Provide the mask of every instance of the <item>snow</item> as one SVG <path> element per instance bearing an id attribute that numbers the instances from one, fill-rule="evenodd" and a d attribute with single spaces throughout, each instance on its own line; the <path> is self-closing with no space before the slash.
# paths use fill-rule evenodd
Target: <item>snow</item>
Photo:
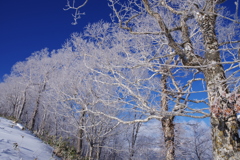
<path id="1" fill-rule="evenodd" d="M 26 130 L 22 130 L 22 125 L 17 123 L 16 125 L 14 122 L 0 117 L 0 159 L 3 160 L 58 160 L 60 159 L 52 155 L 53 149 L 53 148 L 43 142 L 34 136 L 31 132 Z"/>
<path id="2" fill-rule="evenodd" d="M 22 130 L 24 130 L 24 126 L 20 125 L 22 124 L 17 123 L 16 126 Z"/>
<path id="3" fill-rule="evenodd" d="M 237 114 L 237 118 L 240 122 L 240 114 Z"/>

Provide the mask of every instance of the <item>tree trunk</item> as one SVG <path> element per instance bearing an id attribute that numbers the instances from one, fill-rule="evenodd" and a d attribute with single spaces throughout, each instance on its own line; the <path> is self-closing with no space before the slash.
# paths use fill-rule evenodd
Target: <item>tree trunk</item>
<path id="1" fill-rule="evenodd" d="M 47 132 L 45 128 L 47 116 L 47 110 L 43 105 L 44 111 L 43 116 L 40 127 L 38 132 L 39 133 L 37 134 L 42 136 L 46 133 L 44 132 Z"/>
<path id="2" fill-rule="evenodd" d="M 236 114 L 233 108 L 235 106 L 227 101 L 226 96 L 227 92 L 228 94 L 227 86 L 225 82 L 225 76 L 223 71 L 223 67 L 221 65 L 217 65 L 214 67 L 212 67 L 205 72 L 206 82 L 207 80 L 208 97 L 212 114 L 211 119 L 212 130 L 213 152 L 214 159 L 219 160 L 235 160 L 239 158 L 240 141 L 238 133 L 237 121 Z"/>
<path id="3" fill-rule="evenodd" d="M 166 160 L 174 160 L 175 156 L 174 138 L 174 122 L 173 124 L 174 117 L 172 116 L 168 116 L 161 119 L 162 127 L 164 135 L 165 146 L 166 150 Z M 168 111 L 168 107 L 167 90 L 167 77 L 166 75 L 162 75 L 161 82 L 162 93 L 161 98 L 161 106 L 163 111 Z M 163 68 L 163 72 L 168 72 L 168 70 L 167 68 Z"/>
<path id="4" fill-rule="evenodd" d="M 219 116 L 213 115 L 211 118 L 212 130 L 213 150 L 213 155 L 215 160 L 220 160 L 218 159 L 225 160 L 235 160 L 239 159 L 240 156 L 239 151 L 239 146 L 240 142 L 237 130 L 237 125 L 236 118 L 235 114 L 233 114 L 226 117 L 227 116 Z"/>
<path id="5" fill-rule="evenodd" d="M 131 142 L 129 150 L 130 153 L 129 160 L 132 160 L 134 156 L 135 152 L 135 148 L 138 135 L 140 128 L 142 123 L 140 122 L 133 124 L 131 139 Z M 137 116 L 135 113 L 135 120 Z M 142 117 L 141 115 L 140 118 Z"/>
<path id="6" fill-rule="evenodd" d="M 29 123 L 29 128 L 30 130 L 34 129 L 35 121 L 36 121 L 36 117 L 38 113 L 40 105 L 40 101 L 42 92 L 44 92 L 46 87 L 46 83 L 45 83 L 42 90 L 38 92 L 38 96 L 36 101 L 36 105 L 34 111 L 32 115 L 32 117 Z"/>
<path id="7" fill-rule="evenodd" d="M 99 142 L 96 146 L 96 158 L 94 159 L 99 160 L 100 159 L 101 151 L 100 147 L 100 143 Z"/>
<path id="8" fill-rule="evenodd" d="M 40 103 L 40 97 L 39 95 L 36 102 L 36 106 L 32 115 L 32 117 L 30 121 L 28 127 L 29 125 L 29 130 L 33 130 L 34 128 L 35 123 L 37 114 L 38 112 L 39 107 Z"/>
<path id="9" fill-rule="evenodd" d="M 162 118 L 161 123 L 162 121 L 162 125 L 164 136 L 164 138 L 166 150 L 166 160 L 173 160 L 175 159 L 175 155 L 174 138 L 174 122 L 173 124 L 174 117 L 172 116 L 168 117 L 166 117 Z"/>
<path id="10" fill-rule="evenodd" d="M 26 89 L 24 92 L 23 103 L 19 111 L 18 115 L 17 120 L 21 120 L 22 115 L 25 107 L 26 105 L 26 91 L 27 93 Z"/>
<path id="11" fill-rule="evenodd" d="M 88 159 L 90 160 L 94 159 L 92 158 L 93 152 L 93 146 L 91 141 L 89 147 Z"/>
<path id="12" fill-rule="evenodd" d="M 105 136 L 102 140 L 99 140 L 98 151 L 97 156 L 99 160 L 101 158 L 102 150 L 103 147 L 101 146 L 104 146 L 105 143 L 104 142 L 106 138 Z"/>
<path id="13" fill-rule="evenodd" d="M 59 124 L 58 119 L 56 113 L 57 112 L 54 113 L 55 120 L 54 124 L 55 122 L 54 128 L 55 126 L 55 137 L 59 136 L 58 135 L 58 122 Z"/>
<path id="14" fill-rule="evenodd" d="M 80 125 L 79 123 L 80 127 L 78 134 L 77 147 L 77 154 L 79 154 L 81 158 L 83 151 L 83 143 L 84 131 L 83 126 L 84 128 L 85 117 L 86 111 L 85 111 L 82 109 L 83 110 L 82 113 L 81 117 L 80 118 Z"/>
<path id="15" fill-rule="evenodd" d="M 215 160 L 234 160 L 239 159 L 239 149 L 240 141 L 237 129 L 238 129 L 237 124 L 236 114 L 234 110 L 234 104 L 230 103 L 227 98 L 227 94 L 229 93 L 228 88 L 226 82 L 227 81 L 223 67 L 221 64 L 216 64 L 221 62 L 220 55 L 218 48 L 218 42 L 216 36 L 215 29 L 216 15 L 212 14 L 204 14 L 200 13 L 197 18 L 198 22 L 201 27 L 203 35 L 206 54 L 205 52 L 206 62 L 205 60 L 206 65 L 212 65 L 203 71 L 206 81 L 208 92 L 208 97 L 210 105 L 212 115 L 211 116 L 212 134 L 213 148 L 213 155 Z M 209 11 L 213 12 L 213 9 Z"/>
<path id="16" fill-rule="evenodd" d="M 23 97 L 23 103 L 21 108 L 18 114 L 17 120 L 21 120 L 22 115 L 26 105 L 27 99 L 27 91 L 29 87 L 30 86 L 27 86 L 24 92 Z"/>

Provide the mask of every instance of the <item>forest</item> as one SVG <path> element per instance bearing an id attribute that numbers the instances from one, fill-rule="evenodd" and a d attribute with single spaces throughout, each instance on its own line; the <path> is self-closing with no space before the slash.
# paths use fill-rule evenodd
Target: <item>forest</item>
<path id="1" fill-rule="evenodd" d="M 113 12 L 111 16 L 112 23 L 101 21 L 87 25 L 82 33 L 73 33 L 60 49 L 50 51 L 46 48 L 34 53 L 24 61 L 16 63 L 12 68 L 11 74 L 5 76 L 4 81 L 0 83 L 0 112 L 1 116 L 13 118 L 46 142 L 56 147 L 55 154 L 65 159 L 114 160 L 153 160 L 157 159 L 168 160 L 178 159 L 221 160 L 236 160 L 240 155 L 240 143 L 237 114 L 240 110 L 240 22 L 237 14 L 231 14 L 222 4 L 227 0 L 130 0 L 125 2 L 114 0 L 108 0 Z M 89 0 L 85 0 L 82 5 L 76 7 L 68 1 L 66 10 L 75 9 L 74 20 L 75 25 L 79 19 L 81 14 L 80 10 Z M 236 1 L 236 11 L 238 11 L 238 5 Z"/>

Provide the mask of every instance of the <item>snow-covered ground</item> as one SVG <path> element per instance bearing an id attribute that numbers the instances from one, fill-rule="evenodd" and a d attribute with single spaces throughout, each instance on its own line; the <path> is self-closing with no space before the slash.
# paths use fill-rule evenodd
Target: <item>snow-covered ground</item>
<path id="1" fill-rule="evenodd" d="M 59 160 L 59 159 L 52 155 L 53 148 L 48 145 L 44 143 L 29 132 L 29 131 L 19 129 L 21 128 L 20 124 L 16 124 L 9 120 L 0 117 L 0 160 Z"/>

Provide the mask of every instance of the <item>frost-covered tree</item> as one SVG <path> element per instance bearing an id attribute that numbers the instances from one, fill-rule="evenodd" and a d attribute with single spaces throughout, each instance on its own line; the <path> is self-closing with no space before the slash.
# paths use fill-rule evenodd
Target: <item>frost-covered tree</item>
<path id="1" fill-rule="evenodd" d="M 211 134 L 210 127 L 206 125 L 207 124 L 202 121 L 199 122 L 195 121 L 191 121 L 187 122 L 178 123 L 177 122 L 175 131 L 176 133 L 176 139 L 175 143 L 176 151 L 176 157 L 179 159 L 183 159 L 190 158 L 198 160 L 210 160 L 214 157 L 212 157 L 212 153 Z"/>
<path id="2" fill-rule="evenodd" d="M 151 74 L 158 73 L 160 67 L 168 66 L 174 69 L 170 74 L 177 79 L 172 84 L 175 88 L 172 101 L 174 106 L 170 115 L 182 115 L 195 117 L 191 114 L 200 113 L 207 117 L 210 110 L 212 129 L 213 152 L 215 159 L 236 159 L 239 155 L 239 137 L 237 131 L 237 127 L 236 114 L 239 110 L 239 104 L 237 103 L 239 96 L 236 92 L 240 82 L 237 82 L 234 88 L 230 87 L 229 83 L 232 78 L 239 74 L 239 40 L 238 36 L 239 32 L 239 20 L 233 15 L 229 15 L 224 8 L 224 3 L 227 0 L 173 0 L 169 1 L 163 0 L 133 0 L 125 2 L 112 0 L 109 0 L 109 4 L 112 8 L 114 13 L 113 17 L 113 21 L 119 24 L 119 26 L 135 36 L 132 40 L 125 41 L 129 48 L 125 48 L 121 51 L 114 51 L 118 54 L 118 60 L 127 62 L 123 66 L 128 66 L 124 75 L 116 69 L 112 70 L 106 70 L 105 75 L 110 75 L 115 79 L 114 83 L 120 82 L 120 86 L 130 93 L 138 102 L 133 103 L 141 110 L 148 110 L 146 117 L 151 118 L 161 118 L 165 117 L 167 113 L 163 113 L 159 110 L 153 107 L 149 107 L 150 100 L 140 96 L 143 92 L 147 85 L 142 83 L 142 88 L 138 90 L 138 95 L 132 91 L 137 91 L 136 86 L 139 82 L 150 77 L 143 77 L 135 78 L 136 81 L 129 81 L 126 77 L 127 71 L 132 76 L 140 76 L 144 70 L 143 66 L 155 72 Z M 161 63 L 158 59 L 168 57 L 176 59 L 176 63 L 166 64 L 166 60 Z M 180 69 L 184 70 L 187 76 L 174 75 L 175 71 Z M 209 111 L 206 110 L 199 105 L 192 106 L 193 103 L 204 103 L 209 107 Z M 138 65 L 135 64 L 130 67 L 128 60 L 133 60 L 133 58 L 138 59 Z M 150 49 L 155 48 L 162 49 L 160 56 Z M 104 57 L 106 52 L 100 58 L 111 58 L 112 63 L 117 55 Z M 97 37 L 100 39 L 94 39 L 99 45 L 103 43 L 102 37 Z M 142 44 L 139 41 L 146 37 L 150 38 Z M 198 92 L 200 96 L 208 99 L 193 97 Z M 144 49 L 148 54 L 142 54 Z M 173 93 L 170 89 L 168 96 Z M 150 62 L 156 62 L 153 66 Z M 133 46 L 138 43 L 142 45 Z M 117 66 L 115 63 L 111 68 Z M 123 56 L 119 56 L 120 52 Z M 122 38 L 123 42 L 126 39 Z M 207 94 L 200 94 L 204 92 Z"/>
<path id="3" fill-rule="evenodd" d="M 6 81 L 5 82 L 1 84 L 1 109 L 1 114 L 5 116 L 11 116 L 16 118 L 16 120 L 20 120 L 20 118 L 23 112 L 22 111 L 25 105 L 26 95 L 26 84 L 23 82 L 22 84 L 22 79 L 18 77 L 14 76 L 8 76 Z M 18 83 L 16 83 L 16 80 L 18 80 Z"/>
<path id="4" fill-rule="evenodd" d="M 178 79 L 188 73 L 183 69 L 175 69 L 167 66 L 163 67 L 159 64 L 165 63 L 171 65 L 179 63 L 179 60 L 166 56 L 170 51 L 162 45 L 159 49 L 159 46 L 150 46 L 144 44 L 149 43 L 154 43 L 153 40 L 160 40 L 156 37 L 144 36 L 136 36 L 120 30 L 113 25 L 106 23 L 101 22 L 88 26 L 83 35 L 73 35 L 73 43 L 78 44 L 81 39 L 84 38 L 88 39 L 88 44 L 84 45 L 90 49 L 84 51 L 84 64 L 93 72 L 94 80 L 99 88 L 101 90 L 96 91 L 100 101 L 107 105 L 111 104 L 114 108 L 133 114 L 138 113 L 142 113 L 141 119 L 136 120 L 117 117 L 103 112 L 90 111 L 97 115 L 101 114 L 109 118 L 115 119 L 123 123 L 133 123 L 146 122 L 154 118 L 161 120 L 163 125 L 164 135 L 166 141 L 167 155 L 172 160 L 174 156 L 174 132 L 173 117 L 179 115 L 200 118 L 208 116 L 208 114 L 203 112 L 201 110 L 192 110 L 193 113 L 201 113 L 202 115 L 198 116 L 190 115 L 189 111 L 179 108 L 180 104 L 185 104 L 189 101 L 182 99 L 187 96 L 191 93 L 185 94 L 180 94 L 184 87 L 188 90 L 191 88 L 192 82 L 182 85 L 178 82 Z M 106 92 L 100 92 L 103 88 L 108 90 Z M 83 48 L 81 44 L 78 48 Z"/>

